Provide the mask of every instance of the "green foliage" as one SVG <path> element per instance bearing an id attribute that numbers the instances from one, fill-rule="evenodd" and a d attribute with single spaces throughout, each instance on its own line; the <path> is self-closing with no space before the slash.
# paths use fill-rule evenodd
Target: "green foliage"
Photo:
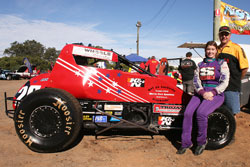
<path id="1" fill-rule="evenodd" d="M 55 62 L 57 57 L 58 57 L 59 53 L 55 48 L 47 48 L 47 49 L 40 43 L 34 40 L 26 40 L 25 42 L 21 43 L 19 43 L 16 41 L 10 44 L 12 46 L 11 47 L 4 50 L 4 54 L 8 56 L 1 58 L 0 59 L 0 67 L 3 69 L 8 69 L 13 71 L 18 69 L 22 64 L 23 66 L 23 60 L 26 56 L 27 57 L 31 64 L 36 65 L 38 70 L 39 69 L 42 71 L 46 71 L 50 69 L 50 64 Z"/>
<path id="2" fill-rule="evenodd" d="M 93 46 L 96 48 L 103 49 L 103 47 L 101 46 Z"/>

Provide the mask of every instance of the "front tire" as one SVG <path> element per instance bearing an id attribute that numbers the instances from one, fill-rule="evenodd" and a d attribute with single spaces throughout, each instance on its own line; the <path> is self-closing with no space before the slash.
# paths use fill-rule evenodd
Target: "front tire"
<path id="1" fill-rule="evenodd" d="M 208 143 L 206 148 L 209 149 L 219 149 L 224 147 L 230 143 L 234 136 L 236 128 L 236 124 L 235 119 L 233 115 L 227 107 L 223 105 L 224 106 L 222 106 L 209 115 L 208 120 L 208 131 L 207 135 Z"/>
<path id="2" fill-rule="evenodd" d="M 23 100 L 18 108 L 14 118 L 16 131 L 19 137 L 26 146 L 30 149 L 37 152 L 56 152 L 64 150 L 73 143 L 76 139 L 82 127 L 82 114 L 81 107 L 78 101 L 69 93 L 63 90 L 51 88 L 46 88 L 34 92 L 29 95 Z"/>

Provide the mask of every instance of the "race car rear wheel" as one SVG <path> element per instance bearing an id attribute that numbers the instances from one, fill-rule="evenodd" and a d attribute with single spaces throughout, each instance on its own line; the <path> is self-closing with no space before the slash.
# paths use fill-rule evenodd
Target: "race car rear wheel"
<path id="1" fill-rule="evenodd" d="M 207 135 L 208 143 L 206 148 L 209 149 L 217 149 L 222 148 L 229 144 L 234 136 L 236 128 L 236 123 L 233 115 L 230 111 L 226 106 L 221 106 L 221 107 L 217 109 L 212 113 L 209 115 L 208 120 L 208 131 Z"/>
<path id="2" fill-rule="evenodd" d="M 19 137 L 26 146 L 30 149 L 37 152 L 56 152 L 64 150 L 72 144 L 76 139 L 82 127 L 82 114 L 81 107 L 79 103 L 72 95 L 67 92 L 63 90 L 51 88 L 46 88 L 34 92 L 29 95 L 22 101 L 15 114 L 15 125 L 16 131 Z"/>

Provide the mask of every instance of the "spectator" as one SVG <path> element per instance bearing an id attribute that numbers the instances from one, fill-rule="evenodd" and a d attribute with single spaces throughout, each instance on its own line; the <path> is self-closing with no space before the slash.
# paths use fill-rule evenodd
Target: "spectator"
<path id="1" fill-rule="evenodd" d="M 146 70 L 148 70 L 149 68 L 150 73 L 155 74 L 156 74 L 158 63 L 159 65 L 159 61 L 156 60 L 154 55 L 153 57 L 152 55 L 151 59 L 148 60 L 145 65 L 146 66 Z"/>
<path id="2" fill-rule="evenodd" d="M 217 57 L 220 58 L 224 59 L 228 64 L 230 71 L 230 76 L 229 85 L 226 90 L 225 93 L 225 103 L 226 105 L 233 113 L 235 115 L 240 112 L 240 99 L 241 83 L 241 79 L 243 79 L 249 67 L 247 58 L 244 52 L 244 51 L 238 44 L 234 43 L 230 40 L 231 36 L 231 31 L 229 27 L 227 26 L 221 26 L 219 30 L 219 38 L 221 42 L 219 46 Z"/>
<path id="3" fill-rule="evenodd" d="M 191 95 L 193 95 L 194 89 L 193 82 L 194 72 L 197 67 L 194 61 L 190 59 L 192 58 L 192 52 L 187 52 L 186 55 L 186 59 L 182 60 L 180 65 L 178 69 L 182 76 L 183 89 L 184 91 L 185 92 Z"/>
<path id="4" fill-rule="evenodd" d="M 159 66 L 159 75 L 168 75 L 168 62 L 167 58 L 161 58 Z"/>
<path id="5" fill-rule="evenodd" d="M 141 62 L 140 65 L 141 68 L 143 69 L 147 68 L 145 66 L 145 63 L 143 62 Z"/>
<path id="6" fill-rule="evenodd" d="M 200 155 L 204 150 L 206 146 L 207 142 L 207 133 L 208 119 L 208 115 L 214 111 L 214 110 L 222 105 L 224 101 L 224 96 L 223 92 L 228 85 L 229 79 L 229 69 L 226 62 L 222 60 L 217 61 L 215 58 L 217 53 L 217 45 L 215 41 L 210 41 L 206 44 L 205 51 L 205 57 L 203 61 L 198 64 L 198 68 L 195 70 L 194 81 L 195 94 L 192 97 L 185 110 L 184 115 L 183 125 L 182 132 L 182 144 L 181 148 L 177 152 L 177 154 L 184 154 L 187 149 L 192 147 L 192 142 L 191 138 L 194 112 L 196 112 L 196 117 L 198 126 L 197 145 L 198 145 L 195 150 L 195 155 Z"/>

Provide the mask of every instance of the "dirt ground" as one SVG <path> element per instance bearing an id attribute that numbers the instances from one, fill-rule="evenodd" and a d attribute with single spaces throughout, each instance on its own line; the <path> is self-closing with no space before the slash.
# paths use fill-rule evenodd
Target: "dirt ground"
<path id="1" fill-rule="evenodd" d="M 216 150 L 206 150 L 201 156 L 195 156 L 191 150 L 189 150 L 183 155 L 176 155 L 177 147 L 164 136 L 156 135 L 153 139 L 149 136 L 115 136 L 113 137 L 101 136 L 96 140 L 94 136 L 85 136 L 79 144 L 71 149 L 63 152 L 46 154 L 33 152 L 30 150 L 21 142 L 16 134 L 13 120 L 8 118 L 5 114 L 4 101 L 4 92 L 7 92 L 7 96 L 13 96 L 17 91 L 27 80 L 11 81 L 6 81 L 0 80 L 0 130 L 0 167 L 46 167 L 44 166 L 52 167 L 96 167 L 100 166 L 107 167 L 152 167 L 150 166 L 193 167 L 246 167 L 250 166 L 250 113 L 248 110 L 244 111 L 237 115 L 237 124 L 236 139 L 234 143 L 222 149 Z"/>

